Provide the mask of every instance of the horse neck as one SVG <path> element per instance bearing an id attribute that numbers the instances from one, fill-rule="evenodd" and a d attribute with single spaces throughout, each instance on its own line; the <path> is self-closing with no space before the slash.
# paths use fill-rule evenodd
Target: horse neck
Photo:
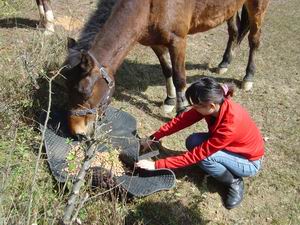
<path id="1" fill-rule="evenodd" d="M 105 24 L 102 30 L 100 30 L 96 37 L 94 42 L 90 50 L 99 62 L 102 65 L 107 68 L 110 73 L 114 74 L 123 61 L 127 54 L 133 46 L 139 39 L 145 28 L 146 27 L 149 15 L 149 6 L 144 1 L 136 0 L 129 0 L 125 1 L 119 1 L 113 9 L 112 15 L 109 18 Z"/>

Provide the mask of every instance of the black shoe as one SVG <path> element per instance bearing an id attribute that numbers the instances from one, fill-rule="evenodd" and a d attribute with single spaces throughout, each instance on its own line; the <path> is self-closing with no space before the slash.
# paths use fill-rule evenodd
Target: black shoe
<path id="1" fill-rule="evenodd" d="M 221 176 L 215 177 L 214 178 L 220 182 L 226 185 L 227 189 L 226 193 L 223 199 L 224 204 L 225 208 L 230 209 L 234 208 L 240 204 L 243 199 L 244 187 L 244 183 L 242 178 L 240 177 L 235 178 L 233 174 L 227 170 Z"/>
<path id="2" fill-rule="evenodd" d="M 230 209 L 237 207 L 241 202 L 243 199 L 244 187 L 244 183 L 242 178 L 236 178 L 235 181 L 228 186 L 228 192 L 225 200 L 224 203 L 225 208 Z"/>

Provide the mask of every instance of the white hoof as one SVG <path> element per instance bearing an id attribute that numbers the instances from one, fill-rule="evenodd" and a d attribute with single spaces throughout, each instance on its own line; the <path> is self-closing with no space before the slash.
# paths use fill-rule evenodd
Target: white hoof
<path id="1" fill-rule="evenodd" d="M 176 106 L 170 105 L 163 105 L 162 108 L 164 113 L 167 114 L 172 112 L 175 107 Z"/>
<path id="2" fill-rule="evenodd" d="M 242 85 L 242 89 L 244 89 L 246 91 L 250 91 L 251 90 L 253 86 L 253 82 L 247 81 L 243 81 Z"/>
<path id="3" fill-rule="evenodd" d="M 227 72 L 228 68 L 222 68 L 218 67 L 217 72 L 219 75 L 225 74 Z"/>
<path id="4" fill-rule="evenodd" d="M 46 30 L 42 33 L 46 36 L 50 36 L 54 34 L 54 32 L 52 31 Z"/>
<path id="5" fill-rule="evenodd" d="M 53 35 L 55 33 L 54 24 L 46 24 L 44 33 L 46 36 Z"/>

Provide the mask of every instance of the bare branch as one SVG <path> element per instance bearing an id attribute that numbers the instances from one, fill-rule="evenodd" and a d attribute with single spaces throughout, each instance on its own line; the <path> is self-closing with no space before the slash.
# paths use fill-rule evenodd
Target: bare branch
<path id="1" fill-rule="evenodd" d="M 33 194 L 35 190 L 37 176 L 40 162 L 40 159 L 42 154 L 43 144 L 47 127 L 48 122 L 50 115 L 52 99 L 52 81 L 59 75 L 60 75 L 61 70 L 65 67 L 62 67 L 62 68 L 58 70 L 56 74 L 49 79 L 49 96 L 48 94 L 49 99 L 48 104 L 46 118 L 44 124 L 44 128 L 42 132 L 42 139 L 40 142 L 38 153 L 36 161 L 34 174 L 33 179 L 31 186 L 29 202 L 27 217 L 27 225 L 30 225 L 31 217 L 31 211 L 33 199 Z"/>

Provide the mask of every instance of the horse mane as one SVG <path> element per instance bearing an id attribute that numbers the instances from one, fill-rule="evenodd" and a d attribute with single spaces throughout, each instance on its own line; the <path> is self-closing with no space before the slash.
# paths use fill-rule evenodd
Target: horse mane
<path id="1" fill-rule="evenodd" d="M 96 36 L 100 31 L 103 26 L 109 17 L 111 13 L 113 7 L 117 1 L 118 0 L 99 0 L 97 4 L 96 9 L 90 16 L 88 20 L 85 24 L 81 32 L 80 33 L 79 39 L 77 41 L 77 46 L 74 48 L 78 50 L 84 49 L 82 50 L 89 50 Z"/>

